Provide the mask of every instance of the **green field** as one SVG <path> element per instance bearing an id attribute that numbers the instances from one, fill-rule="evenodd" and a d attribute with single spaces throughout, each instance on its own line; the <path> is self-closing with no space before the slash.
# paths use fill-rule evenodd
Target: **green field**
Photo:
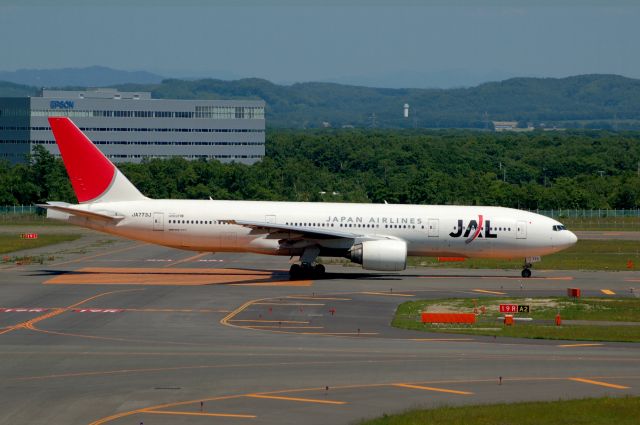
<path id="1" fill-rule="evenodd" d="M 28 214 L 0 214 L 0 226 L 25 225 L 68 225 L 67 223 L 60 221 L 49 219 L 44 215 L 36 214 Z"/>
<path id="2" fill-rule="evenodd" d="M 571 230 L 617 231 L 640 231 L 640 217 L 599 217 L 563 218 L 561 217 L 556 219 L 561 222 Z"/>
<path id="3" fill-rule="evenodd" d="M 564 425 L 568 424 L 593 425 L 637 425 L 640 417 L 640 397 L 611 398 L 607 397 L 575 400 L 564 400 L 549 402 L 535 402 L 513 403 L 456 407 L 443 407 L 425 410 L 413 410 L 395 415 L 385 415 L 380 418 L 362 421 L 359 425 L 487 425 Z"/>
<path id="4" fill-rule="evenodd" d="M 570 298 L 504 298 L 458 299 L 426 300 L 405 302 L 399 306 L 392 322 L 393 327 L 423 331 L 543 339 L 640 342 L 640 299 L 634 298 L 617 299 L 603 298 L 587 298 L 574 300 Z M 420 318 L 421 312 L 452 312 L 469 313 L 475 311 L 479 313 L 476 324 L 463 326 L 459 325 L 440 325 L 422 324 Z M 498 304 L 507 304 L 530 305 L 531 313 L 520 313 L 515 317 L 526 317 L 546 322 L 539 323 L 531 322 L 517 322 L 512 326 L 504 326 L 497 318 L 503 315 L 498 312 Z M 552 323 L 558 312 L 563 320 L 580 320 L 614 322 L 638 322 L 636 326 L 610 324 L 600 325 L 572 325 L 565 323 L 559 327 Z M 482 314 L 483 306 L 486 313 Z"/>
<path id="5" fill-rule="evenodd" d="M 20 234 L 0 234 L 0 254 L 4 254 L 27 249 L 37 248 L 58 243 L 76 240 L 82 236 L 79 234 L 40 234 L 37 239 L 24 239 L 20 238 Z"/>
<path id="6" fill-rule="evenodd" d="M 640 267 L 640 241 L 626 240 L 579 240 L 576 245 L 564 251 L 544 257 L 541 262 L 534 264 L 533 274 L 535 275 L 535 269 L 564 270 L 628 270 L 629 260 L 633 263 L 632 271 Z M 518 269 L 522 268 L 523 259 L 519 258 L 510 260 L 482 259 L 468 259 L 462 262 L 446 262 L 440 263 L 437 258 L 429 257 L 411 257 L 407 260 L 409 265 L 414 266 L 441 267 L 441 268 Z"/>

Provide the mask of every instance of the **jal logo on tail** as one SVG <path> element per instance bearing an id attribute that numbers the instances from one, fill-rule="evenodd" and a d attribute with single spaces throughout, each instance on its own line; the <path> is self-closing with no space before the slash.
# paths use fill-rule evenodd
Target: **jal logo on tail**
<path id="1" fill-rule="evenodd" d="M 458 219 L 456 230 L 458 231 L 449 233 L 452 238 L 465 237 L 465 244 L 468 244 L 472 242 L 477 238 L 497 238 L 497 235 L 491 232 L 490 220 L 483 221 L 483 215 L 478 215 L 478 220 L 473 219 L 469 221 L 467 226 L 464 226 L 464 219 Z"/>

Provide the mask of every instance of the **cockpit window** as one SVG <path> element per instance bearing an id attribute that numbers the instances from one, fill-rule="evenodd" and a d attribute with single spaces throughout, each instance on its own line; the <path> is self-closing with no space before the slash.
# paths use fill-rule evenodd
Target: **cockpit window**
<path id="1" fill-rule="evenodd" d="M 566 230 L 566 227 L 563 225 L 553 225 L 553 231 L 561 231 Z"/>

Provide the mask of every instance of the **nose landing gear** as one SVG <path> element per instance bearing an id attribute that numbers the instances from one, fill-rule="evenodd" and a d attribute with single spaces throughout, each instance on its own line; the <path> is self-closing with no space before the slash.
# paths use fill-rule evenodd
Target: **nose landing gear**
<path id="1" fill-rule="evenodd" d="M 522 279 L 523 278 L 530 278 L 532 274 L 531 270 L 532 264 L 530 263 L 525 262 L 523 269 L 521 272 Z"/>

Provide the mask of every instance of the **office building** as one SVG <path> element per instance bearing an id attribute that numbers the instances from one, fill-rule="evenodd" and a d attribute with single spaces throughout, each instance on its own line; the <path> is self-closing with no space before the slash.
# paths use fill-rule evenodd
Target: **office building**
<path id="1" fill-rule="evenodd" d="M 261 100 L 191 100 L 153 99 L 149 92 L 121 92 L 114 89 L 99 89 L 95 90 L 73 91 L 42 90 L 42 96 L 19 98 L 0 98 L 0 159 L 6 159 L 13 163 L 24 161 L 34 145 L 42 145 L 53 154 L 60 155 L 46 117 L 53 116 L 69 116 L 112 162 L 139 162 L 146 158 L 166 158 L 178 156 L 188 159 L 206 158 L 227 162 L 236 162 L 251 164 L 263 158 L 265 153 L 265 103 Z"/>

